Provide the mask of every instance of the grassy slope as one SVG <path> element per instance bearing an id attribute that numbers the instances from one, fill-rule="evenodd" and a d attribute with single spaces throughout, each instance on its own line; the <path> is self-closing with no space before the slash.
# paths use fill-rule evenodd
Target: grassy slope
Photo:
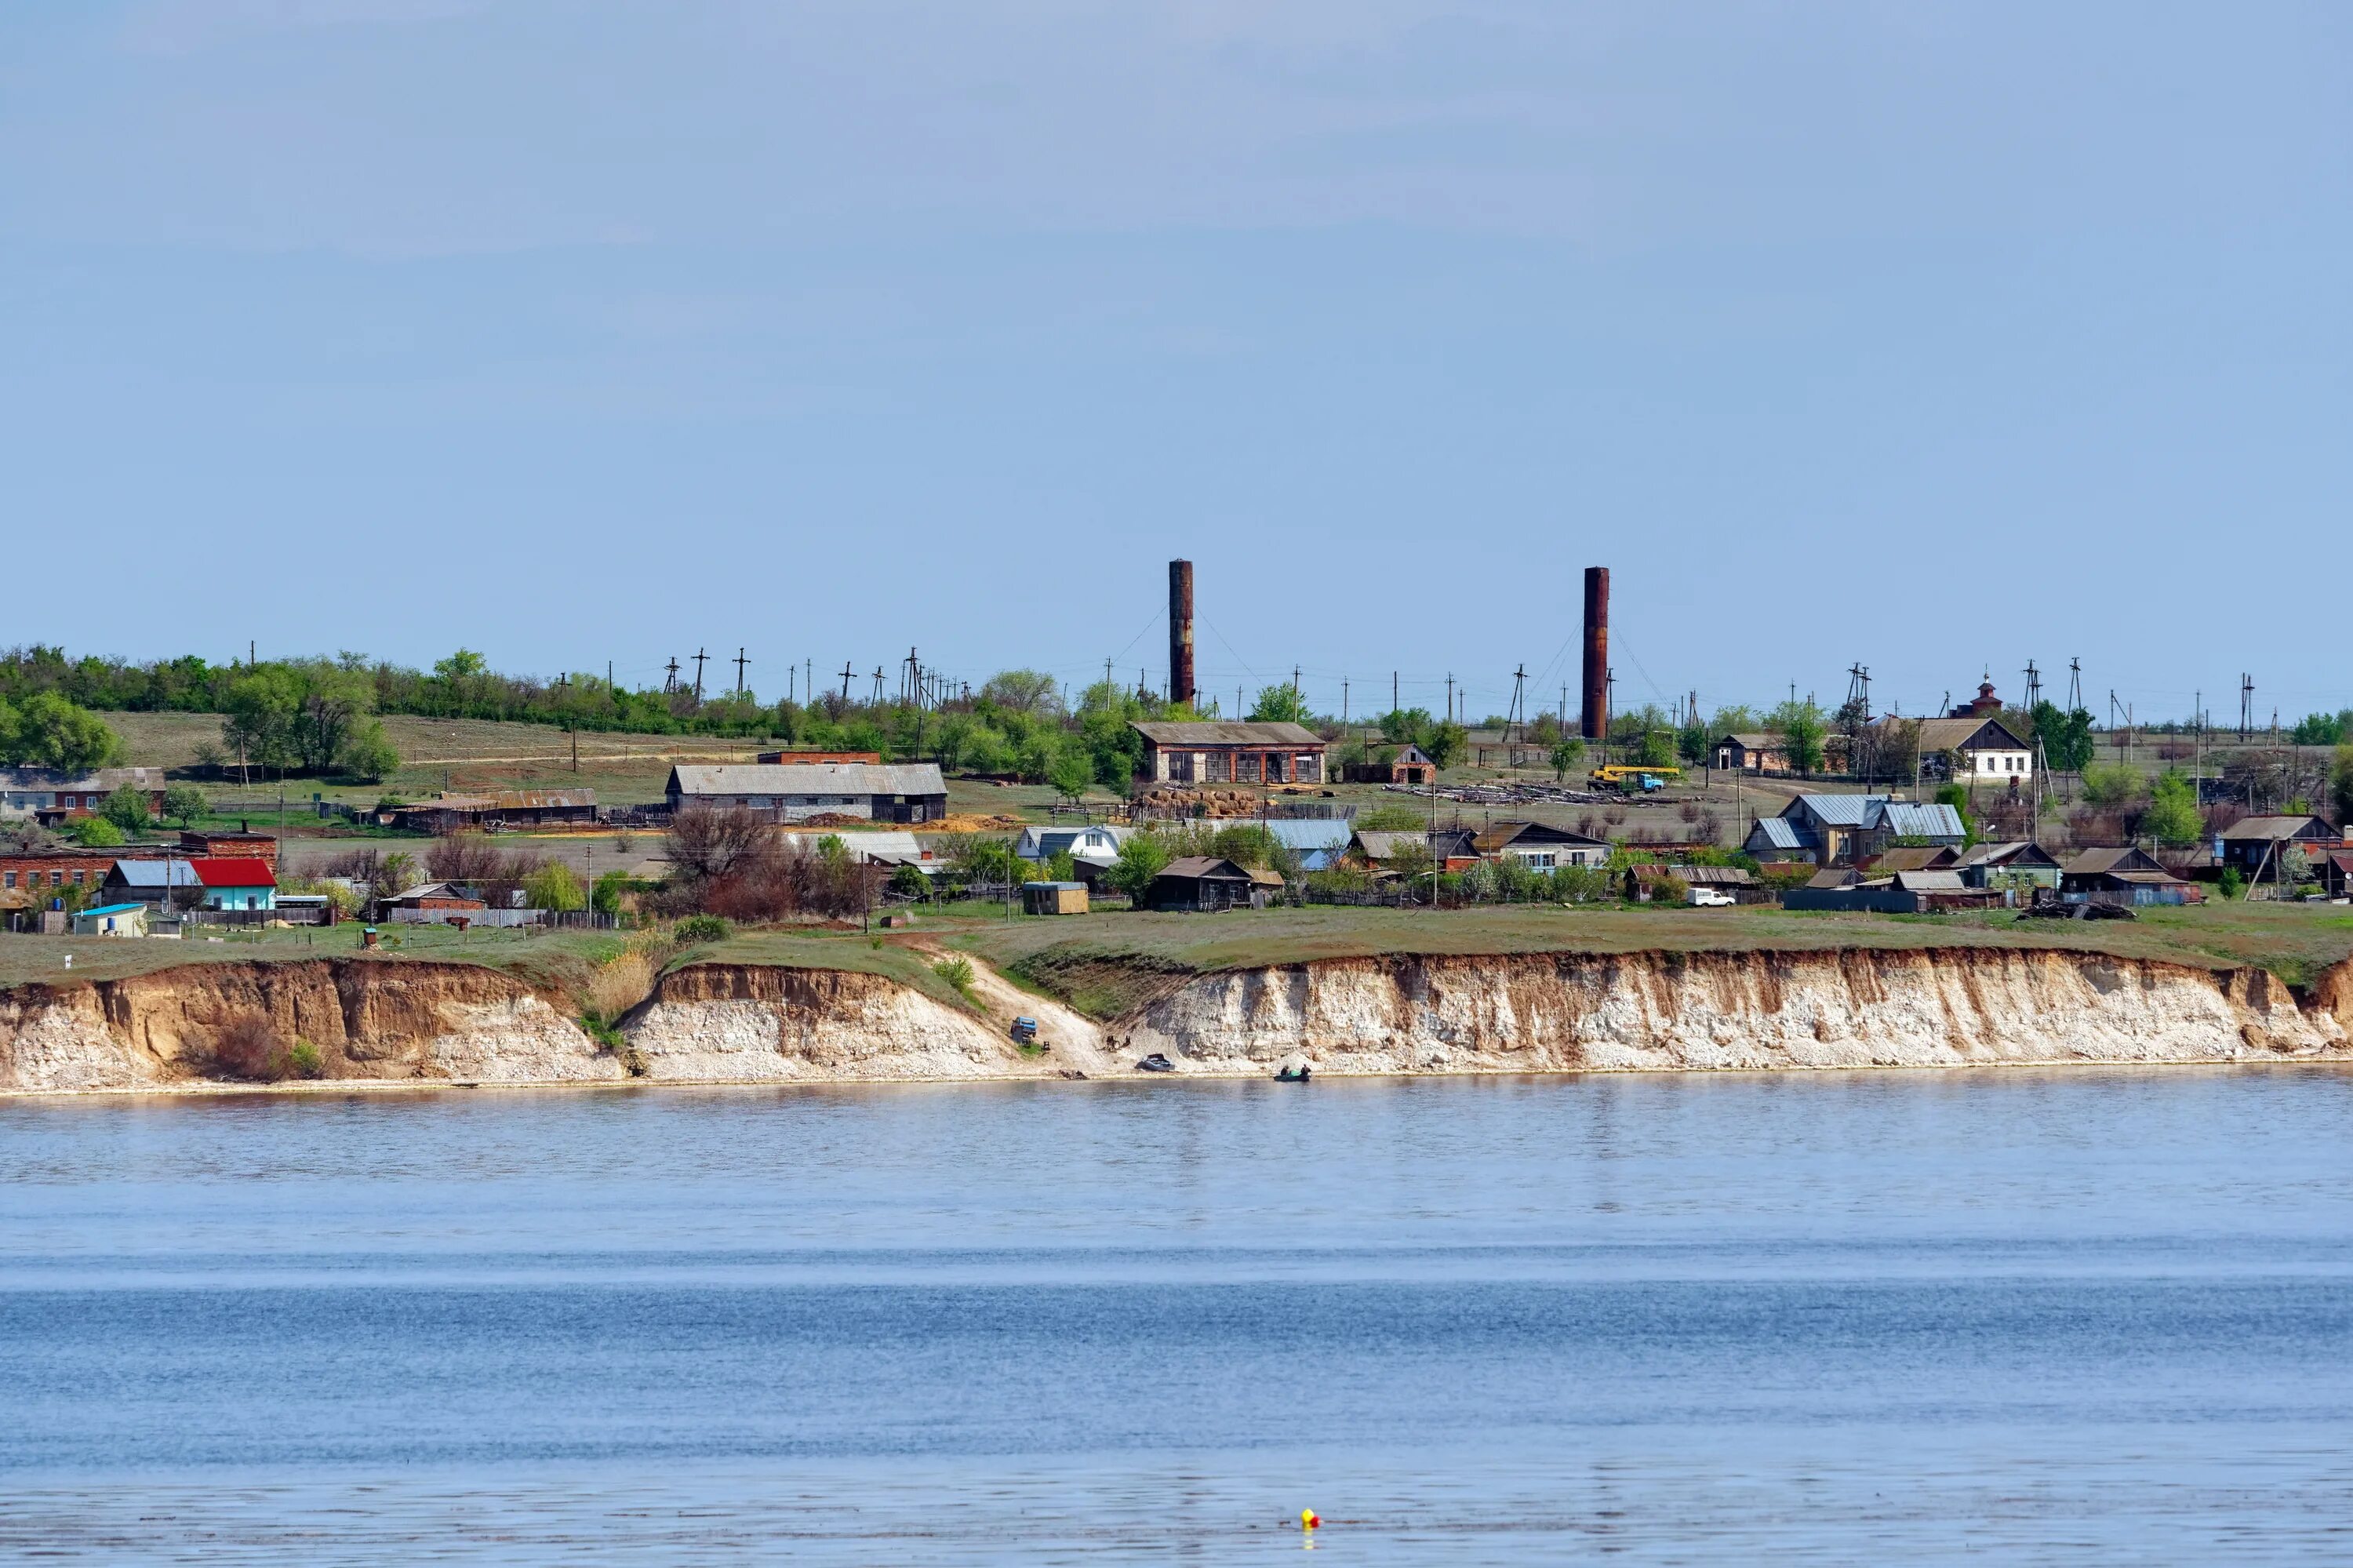
<path id="1" fill-rule="evenodd" d="M 913 942 L 941 943 L 968 950 L 1027 984 L 1101 1016 L 1114 1015 L 1192 973 L 1387 953 L 1481 954 L 1662 950 L 1805 950 L 1978 946 L 2095 951 L 2211 967 L 2260 965 L 2300 984 L 2353 954 L 2353 915 L 2334 906 L 2238 905 L 2150 911 L 2132 923 L 2017 922 L 2006 916 L 1919 917 L 1797 914 L 1765 908 L 1731 911 L 1519 908 L 1442 913 L 1315 908 L 1193 916 L 1114 913 L 1058 919 L 924 916 L 912 937 L 806 929 L 744 932 L 671 959 L 828 968 L 886 976 L 953 1005 L 957 1000 Z M 257 940 L 149 942 L 0 936 L 0 986 L 67 978 L 62 957 L 75 954 L 74 978 L 108 979 L 188 962 L 299 959 L 358 952 L 357 927 L 270 933 Z M 488 964 L 549 989 L 577 995 L 598 958 L 617 945 L 612 934 L 476 932 L 468 936 L 432 928 L 402 931 L 403 947 L 380 961 L 425 959 Z"/>

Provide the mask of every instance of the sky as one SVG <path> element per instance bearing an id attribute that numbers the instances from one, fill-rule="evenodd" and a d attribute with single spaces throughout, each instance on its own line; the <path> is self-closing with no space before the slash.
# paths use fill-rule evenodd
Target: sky
<path id="1" fill-rule="evenodd" d="M 1577 5 L 1556 0 L 1197 0 L 1170 4 L 881 0 L 25 0 L 0 14 L 0 641 L 142 657 L 359 652 L 421 665 L 463 644 L 517 673 L 606 668 L 638 684 L 702 648 L 780 697 L 788 665 L 892 669 L 909 653 L 975 685 L 998 667 L 1166 679 L 1166 561 L 1197 563 L 1201 684 L 1224 699 L 1300 671 L 1319 710 L 1440 705 L 1451 673 L 1476 717 L 1504 710 L 1522 667 L 1535 710 L 1575 683 L 1582 567 L 1610 566 L 1619 703 L 1840 701 L 1859 661 L 1879 707 L 1918 713 L 1991 675 L 2014 698 L 2032 658 L 2060 696 L 2076 658 L 2088 707 L 2234 716 L 2243 672 L 2262 716 L 2353 705 L 2345 598 L 2353 397 L 2353 10 L 2338 5 Z"/>

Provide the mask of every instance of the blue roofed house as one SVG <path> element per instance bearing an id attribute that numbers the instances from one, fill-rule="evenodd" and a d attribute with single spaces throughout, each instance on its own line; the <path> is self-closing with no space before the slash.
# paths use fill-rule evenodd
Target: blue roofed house
<path id="1" fill-rule="evenodd" d="M 1108 865 L 1115 860 L 1125 839 L 1136 830 L 1129 827 L 1091 823 L 1077 825 L 1032 825 L 1024 830 L 1015 845 L 1016 855 L 1026 861 L 1044 863 L 1059 853 L 1069 853 L 1075 861 Z"/>
<path id="2" fill-rule="evenodd" d="M 1897 842 L 1960 846 L 1968 835 L 1957 810 L 1946 804 L 1901 801 L 1883 795 L 1800 793 L 1778 815 L 1755 821 L 1742 848 L 1760 860 L 1799 861 L 1824 866 L 1845 865 L 1866 860 Z"/>
<path id="3" fill-rule="evenodd" d="M 1349 848 L 1354 833 L 1353 823 L 1344 819 L 1276 819 L 1259 823 L 1280 843 L 1299 856 L 1303 871 L 1326 871 L 1337 865 Z"/>

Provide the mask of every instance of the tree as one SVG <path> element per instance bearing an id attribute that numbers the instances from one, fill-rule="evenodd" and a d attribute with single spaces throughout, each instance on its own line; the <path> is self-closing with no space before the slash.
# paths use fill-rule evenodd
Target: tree
<path id="1" fill-rule="evenodd" d="M 147 796 L 141 791 L 126 785 L 110 793 L 100 806 L 100 814 L 126 834 L 142 832 L 147 827 L 149 821 Z"/>
<path id="2" fill-rule="evenodd" d="M 1149 830 L 1129 835 L 1121 846 L 1113 866 L 1105 873 L 1105 881 L 1113 887 L 1139 901 L 1174 856 L 1159 833 Z"/>
<path id="3" fill-rule="evenodd" d="M 1442 722 L 1433 726 L 1421 740 L 1420 745 L 1434 765 L 1440 769 L 1451 766 L 1463 756 L 1468 747 L 1469 732 L 1462 725 L 1448 722 Z"/>
<path id="4" fill-rule="evenodd" d="M 375 862 L 367 878 L 371 900 L 379 906 L 423 881 L 422 872 L 415 859 L 406 852 L 396 850 L 382 854 Z"/>
<path id="5" fill-rule="evenodd" d="M 2340 828 L 2353 828 L 2353 744 L 2343 744 L 2337 747 L 2329 778 L 2329 795 Z"/>
<path id="6" fill-rule="evenodd" d="M 52 690 L 35 693 L 11 717 L 4 703 L 0 707 L 0 754 L 21 765 L 79 772 L 114 764 L 121 755 L 121 741 L 103 721 Z"/>
<path id="7" fill-rule="evenodd" d="M 1311 715 L 1298 688 L 1291 684 L 1281 684 L 1261 688 L 1248 716 L 1251 722 L 1284 722 L 1304 725 L 1310 721 Z"/>
<path id="8" fill-rule="evenodd" d="M 1378 723 L 1384 739 L 1394 745 L 1422 744 L 1435 726 L 1435 720 L 1427 709 L 1418 708 L 1393 710 L 1382 715 Z"/>
<path id="9" fill-rule="evenodd" d="M 103 816 L 91 816 L 74 820 L 69 831 L 77 842 L 86 848 L 121 847 L 125 842 L 125 836 L 121 829 Z"/>
<path id="10" fill-rule="evenodd" d="M 2139 772 L 2126 764 L 2089 762 L 2081 771 L 2084 798 L 2092 805 L 2106 808 L 2126 805 L 2138 795 L 2143 780 Z"/>
<path id="11" fill-rule="evenodd" d="M 1548 759 L 1556 773 L 1556 779 L 1565 779 L 1567 774 L 1582 765 L 1587 748 L 1581 737 L 1566 736 L 1555 742 L 1550 750 Z"/>
<path id="12" fill-rule="evenodd" d="M 1978 842 L 1978 825 L 1969 807 L 1968 792 L 1965 786 L 1949 782 L 1938 788 L 1936 797 L 1937 803 L 1952 806 L 1963 823 L 1966 843 L 1972 845 Z"/>
<path id="13" fill-rule="evenodd" d="M 617 915 L 621 912 L 624 895 L 629 891 L 630 878 L 628 873 L 614 869 L 599 875 L 595 882 L 590 897 L 590 906 L 597 914 Z M 902 870 L 911 870 L 914 868 L 902 866 Z"/>
<path id="14" fill-rule="evenodd" d="M 1640 767 L 1666 768 L 1676 765 L 1678 754 L 1673 732 L 1663 728 L 1651 728 L 1643 733 L 1635 748 L 1634 760 Z"/>
<path id="15" fill-rule="evenodd" d="M 332 770 L 343 776 L 370 782 L 378 781 L 399 767 L 400 758 L 379 721 L 369 717 L 354 725 L 343 739 L 333 759 Z"/>
<path id="16" fill-rule="evenodd" d="M 209 814 L 210 803 L 202 790 L 192 785 L 180 784 L 167 787 L 162 798 L 163 816 L 178 821 L 183 828 L 192 827 L 195 820 Z"/>
<path id="17" fill-rule="evenodd" d="M 1776 707 L 1768 721 L 1768 728 L 1778 736 L 1791 769 L 1801 774 L 1812 774 L 1820 768 L 1824 760 L 1824 741 L 1828 733 L 1827 719 L 1819 705 L 1810 695 L 1801 701 L 1786 701 Z"/>
<path id="18" fill-rule="evenodd" d="M 2182 845 L 2197 842 L 2204 832 L 2194 784 L 2177 771 L 2168 769 L 2152 786 L 2150 803 L 2141 818 L 2140 828 L 2162 844 Z"/>
<path id="19" fill-rule="evenodd" d="M 693 805 L 676 812 L 665 834 L 667 854 L 675 871 L 691 885 L 708 882 L 728 874 L 759 851 L 774 835 L 772 825 L 760 814 L 742 807 Z"/>
<path id="20" fill-rule="evenodd" d="M 299 757 L 294 736 L 301 719 L 301 692 L 291 673 L 278 665 L 259 667 L 228 686 L 223 706 L 222 744 L 245 765 L 282 768 L 291 766 Z"/>
<path id="21" fill-rule="evenodd" d="M 551 860 L 528 874 L 522 881 L 529 907 L 557 912 L 577 911 L 587 907 L 587 895 L 577 875 L 563 862 Z"/>
<path id="22" fill-rule="evenodd" d="M 2064 713 L 2048 700 L 2037 702 L 2029 712 L 2033 737 L 2041 741 L 2048 766 L 2057 771 L 2080 773 L 2091 762 L 2096 747 L 2092 735 L 2092 715 L 2080 708 Z"/>
<path id="23" fill-rule="evenodd" d="M 989 678 L 978 694 L 981 700 L 1008 711 L 1024 715 L 1059 715 L 1062 708 L 1058 684 L 1051 675 L 1037 671 L 1017 669 L 1001 672 Z"/>

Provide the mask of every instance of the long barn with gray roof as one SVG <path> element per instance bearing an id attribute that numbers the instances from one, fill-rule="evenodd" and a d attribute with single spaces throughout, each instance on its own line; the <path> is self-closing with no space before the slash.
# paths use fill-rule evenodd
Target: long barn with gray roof
<path id="1" fill-rule="evenodd" d="M 934 764 L 797 763 L 778 765 L 675 765 L 665 787 L 668 802 L 673 811 L 693 805 L 741 807 L 767 814 L 779 822 L 798 821 L 823 815 L 909 823 L 934 821 L 947 814 L 944 778 Z"/>

